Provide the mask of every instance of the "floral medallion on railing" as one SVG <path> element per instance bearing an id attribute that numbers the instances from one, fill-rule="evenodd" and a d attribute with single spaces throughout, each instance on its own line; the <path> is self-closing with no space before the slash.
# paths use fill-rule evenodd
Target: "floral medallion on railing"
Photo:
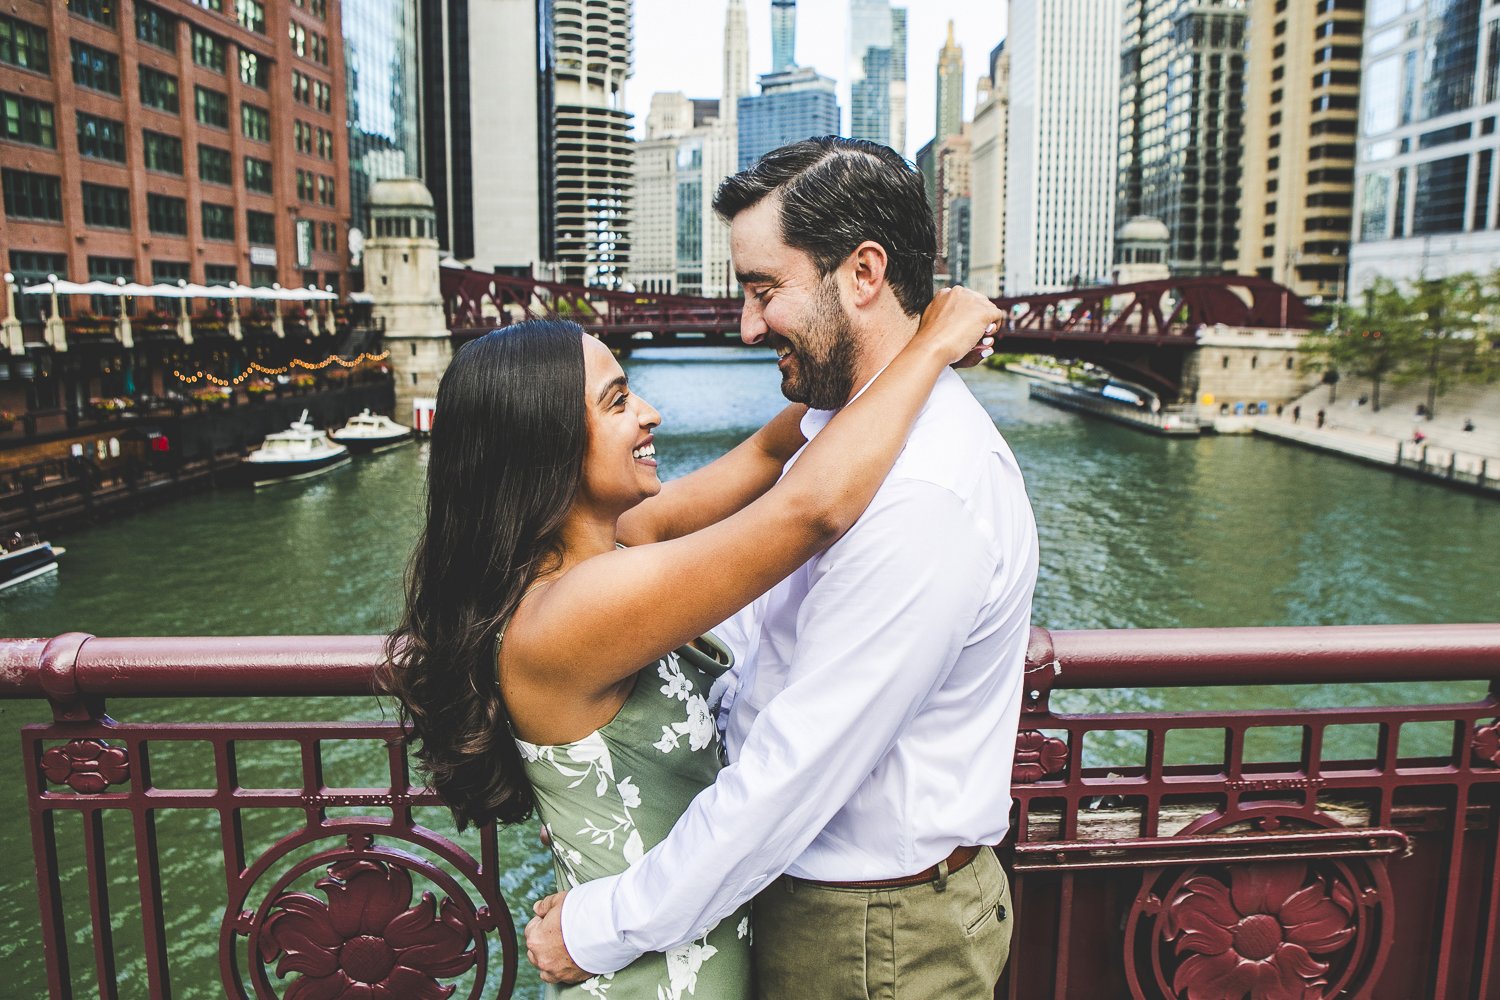
<path id="1" fill-rule="evenodd" d="M 276 963 L 276 975 L 302 974 L 285 993 L 286 1000 L 332 1000 L 343 997 L 373 1000 L 446 1000 L 456 989 L 438 980 L 464 974 L 476 964 L 473 936 L 459 907 L 446 897 L 440 905 L 429 891 L 413 906 L 411 876 L 405 869 L 374 860 L 360 859 L 334 863 L 316 884 L 327 900 L 296 891 L 279 895 L 258 939 L 262 964 Z"/>
<path id="2" fill-rule="evenodd" d="M 1330 1000 L 1335 997 L 1361 995 L 1378 976 L 1393 943 L 1391 893 L 1383 856 L 1353 857 L 1333 853 L 1323 856 L 1195 863 L 1154 867 L 1143 871 L 1141 889 L 1126 918 L 1126 973 L 1133 998 L 1166 997 L 1175 1000 Z M 1263 833 L 1329 828 L 1321 814 L 1283 815 L 1255 811 L 1214 817 L 1186 831 L 1189 835 L 1228 834 L 1245 827 Z"/>
<path id="3" fill-rule="evenodd" d="M 1319 958 L 1342 950 L 1354 936 L 1355 900 L 1347 885 L 1309 873 L 1307 865 L 1296 862 L 1230 866 L 1227 882 L 1209 874 L 1188 879 L 1165 909 L 1159 931 L 1181 960 L 1171 982 L 1178 995 L 1188 998 L 1222 996 L 1319 1000 L 1326 995 L 1330 963 Z"/>
<path id="4" fill-rule="evenodd" d="M 75 739 L 63 746 L 52 747 L 44 752 L 41 759 L 41 770 L 48 780 L 57 784 L 64 784 L 81 794 L 96 794 L 104 792 L 109 786 L 128 782 L 130 775 L 130 757 L 126 748 L 111 745 L 99 739 Z"/>
<path id="5" fill-rule="evenodd" d="M 1030 784 L 1061 773 L 1066 769 L 1069 758 L 1069 750 L 1066 742 L 1034 730 L 1022 730 L 1017 735 L 1013 765 L 1012 782 L 1018 784 Z"/>
<path id="6" fill-rule="evenodd" d="M 1472 753 L 1476 762 L 1495 767 L 1500 767 L 1500 719 L 1490 724 L 1477 729 L 1471 744 Z"/>

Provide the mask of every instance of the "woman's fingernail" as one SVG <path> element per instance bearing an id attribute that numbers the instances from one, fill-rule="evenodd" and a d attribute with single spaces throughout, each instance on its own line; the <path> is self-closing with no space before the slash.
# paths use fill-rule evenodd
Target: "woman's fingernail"
<path id="1" fill-rule="evenodd" d="M 981 358 L 986 358 L 990 356 L 994 353 L 992 348 L 986 348 L 981 351 Z"/>
<path id="2" fill-rule="evenodd" d="M 992 345 L 994 341 L 993 337 L 987 336 L 982 339 L 981 343 L 985 345 Z"/>

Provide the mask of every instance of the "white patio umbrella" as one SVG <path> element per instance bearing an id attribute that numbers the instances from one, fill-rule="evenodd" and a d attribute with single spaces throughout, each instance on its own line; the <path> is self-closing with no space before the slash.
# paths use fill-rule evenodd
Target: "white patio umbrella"
<path id="1" fill-rule="evenodd" d="M 108 291 L 100 291 L 101 287 L 111 290 L 117 287 L 96 281 L 84 283 L 71 282 L 64 279 L 59 279 L 55 282 L 46 281 L 20 289 L 23 294 L 50 294 L 55 289 L 58 294 L 108 294 Z"/>

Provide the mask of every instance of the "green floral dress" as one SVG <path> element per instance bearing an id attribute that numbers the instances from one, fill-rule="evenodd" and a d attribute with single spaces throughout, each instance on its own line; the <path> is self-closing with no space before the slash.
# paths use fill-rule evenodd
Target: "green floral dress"
<path id="1" fill-rule="evenodd" d="M 707 635 L 699 642 L 712 653 L 688 645 L 639 671 L 631 694 L 612 721 L 581 740 L 563 745 L 536 745 L 517 739 L 535 795 L 540 816 L 549 835 L 560 889 L 624 871 L 666 836 L 696 794 L 713 782 L 721 764 L 720 741 L 709 699 L 712 682 L 732 664 L 732 655 L 715 636 Z M 567 1000 L 589 997 L 611 1000 L 747 1000 L 750 996 L 750 916 L 746 905 L 696 940 L 668 952 L 648 954 L 618 972 L 596 976 L 574 987 L 549 987 L 547 996 Z"/>

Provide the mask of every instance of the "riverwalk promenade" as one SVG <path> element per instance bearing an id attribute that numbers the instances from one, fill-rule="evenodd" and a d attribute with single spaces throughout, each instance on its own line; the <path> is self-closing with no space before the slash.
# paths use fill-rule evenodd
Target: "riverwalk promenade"
<path id="1" fill-rule="evenodd" d="M 1429 479 L 1446 482 L 1500 496 L 1500 386 L 1467 386 L 1438 398 L 1438 417 L 1429 420 L 1418 413 L 1418 406 L 1426 407 L 1424 386 L 1382 387 L 1382 410 L 1373 410 L 1373 387 L 1367 382 L 1352 381 L 1339 386 L 1336 394 L 1323 385 L 1282 408 L 1280 417 L 1261 418 L 1254 425 L 1254 433 Z"/>

